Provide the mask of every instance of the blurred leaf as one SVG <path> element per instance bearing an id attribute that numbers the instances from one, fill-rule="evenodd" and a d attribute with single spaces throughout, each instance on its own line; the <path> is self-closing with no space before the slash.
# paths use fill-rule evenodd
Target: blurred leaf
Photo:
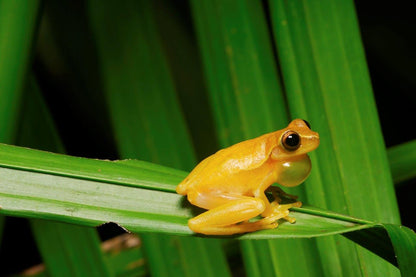
<path id="1" fill-rule="evenodd" d="M 238 142 L 243 137 L 254 137 L 264 133 L 265 129 L 272 130 L 287 123 L 286 116 L 286 109 L 278 78 L 276 67 L 271 58 L 273 54 L 261 5 L 256 1 L 191 1 L 195 23 L 205 69 L 206 80 L 217 126 L 222 146 Z M 251 104 L 252 102 L 259 103 L 257 107 Z M 234 13 L 228 13 L 231 9 Z M 256 114 L 255 118 L 251 114 Z"/>
<path id="2" fill-rule="evenodd" d="M 102 243 L 102 247 L 105 257 L 106 264 L 108 264 L 111 269 L 114 276 L 127 277 L 132 277 L 147 276 L 148 272 L 145 263 L 141 243 L 137 236 L 132 234 L 124 234 L 108 240 Z M 33 277 L 50 276 L 43 264 L 39 264 L 25 270 L 17 274 L 11 275 L 14 277 Z M 63 226 L 69 226 L 69 224 L 59 224 Z M 74 227 L 81 228 L 80 226 L 72 225 Z"/>
<path id="3" fill-rule="evenodd" d="M 145 1 L 131 1 L 103 4 L 99 1 L 89 0 L 91 18 L 97 45 L 98 54 L 100 60 L 105 92 L 106 92 L 116 139 L 119 143 L 119 153 L 125 157 L 132 153 L 144 153 L 149 152 L 153 161 L 163 165 L 172 163 L 172 157 L 176 157 L 175 164 L 177 168 L 190 168 L 194 163 L 179 159 L 178 150 L 181 155 L 192 156 L 193 150 L 190 144 L 181 144 L 182 141 L 189 141 L 189 135 L 181 118 L 170 74 L 167 67 L 156 30 L 153 21 L 150 4 Z M 171 142 L 182 146 L 179 148 L 172 148 L 164 142 Z M 146 129 L 146 137 L 141 134 Z"/>
<path id="4" fill-rule="evenodd" d="M 0 97 L 0 123 L 2 127 L 0 129 L 0 140 L 3 142 L 12 142 L 15 135 L 16 118 L 18 114 L 21 93 L 24 87 L 27 71 L 29 65 L 32 46 L 35 31 L 37 27 L 38 16 L 40 5 L 40 1 L 36 0 L 30 1 L 16 1 L 0 0 Z"/>
<path id="5" fill-rule="evenodd" d="M 213 124 L 212 112 L 209 105 L 205 84 L 203 78 L 201 59 L 199 55 L 196 39 L 192 27 L 191 20 L 191 16 L 187 8 L 183 9 L 187 1 L 156 0 L 154 6 L 155 16 L 163 47 L 174 83 L 178 97 L 189 131 L 194 142 L 193 146 L 199 160 L 206 157 L 218 149 L 218 144 L 215 138 L 215 130 Z"/>
<path id="6" fill-rule="evenodd" d="M 130 277 L 148 276 L 149 273 L 147 268 L 141 240 L 137 236 L 133 234 L 123 234 L 103 242 L 102 247 L 106 260 L 106 262 L 112 270 L 112 271 L 115 276 L 126 277 Z"/>
<path id="7" fill-rule="evenodd" d="M 101 251 L 99 238 L 95 229 L 69 224 L 37 219 L 31 219 L 31 225 L 36 241 L 46 265 L 49 276 L 111 276 L 104 261 L 103 255 Z"/>
<path id="8" fill-rule="evenodd" d="M 390 166 L 390 170 L 391 170 L 394 182 L 396 184 L 409 180 L 416 177 L 416 140 L 415 140 L 402 144 L 389 148 L 387 152 Z"/>
<path id="9" fill-rule="evenodd" d="M 100 85 L 99 66 L 95 44 L 90 28 L 88 19 L 85 10 L 86 1 L 59 0 L 61 1 L 45 0 L 39 33 L 37 38 L 36 53 L 34 68 L 37 80 L 42 88 L 42 92 L 56 123 L 59 133 L 68 153 L 73 155 L 89 157 L 115 158 L 113 136 L 110 126 L 105 97 L 103 97 L 103 90 Z"/>
<path id="10" fill-rule="evenodd" d="M 195 163 L 195 156 L 190 137 L 175 92 L 175 86 L 169 68 L 155 20 L 155 8 L 150 1 L 126 1 L 122 3 L 109 3 L 103 4 L 96 1 L 90 1 L 90 10 L 93 32 L 97 40 L 98 55 L 102 70 L 103 87 L 106 93 L 119 154 L 123 158 L 137 158 L 183 169 L 190 169 Z M 225 276 L 230 274 L 220 242 L 214 240 L 209 242 L 199 238 L 186 238 L 146 233 L 141 235 L 151 273 L 156 276 L 214 276 L 218 274 Z M 109 27 L 105 25 L 109 18 L 116 18 Z"/>
<path id="11" fill-rule="evenodd" d="M 38 16 L 40 5 L 40 1 L 36 0 L 30 1 L 16 1 L 0 0 L 0 127 L 0 142 L 9 143 L 13 142 L 15 135 L 15 130 L 19 107 L 21 94 L 25 84 L 25 80 L 30 60 L 30 55 L 35 31 L 37 27 Z M 4 225 L 4 218 L 0 215 L 0 247 Z"/>
<path id="12" fill-rule="evenodd" d="M 52 151 L 60 153 L 64 153 L 65 149 L 55 128 L 55 124 L 49 110 L 45 103 L 36 80 L 32 74 L 28 79 L 24 96 L 22 100 L 21 107 L 22 107 L 17 131 L 16 140 L 15 139 L 17 145 L 27 147 L 48 151 Z"/>

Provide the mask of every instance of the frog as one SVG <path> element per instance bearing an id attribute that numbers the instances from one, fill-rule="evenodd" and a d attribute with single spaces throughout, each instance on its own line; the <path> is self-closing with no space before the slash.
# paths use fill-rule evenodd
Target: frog
<path id="1" fill-rule="evenodd" d="M 193 232 L 206 235 L 230 235 L 247 233 L 261 230 L 277 228 L 279 219 L 293 223 L 297 220 L 289 216 L 289 209 L 293 207 L 301 207 L 302 203 L 296 200 L 296 196 L 285 193 L 280 187 L 273 185 L 275 183 L 284 187 L 292 187 L 303 183 L 310 173 L 311 169 L 311 161 L 308 154 L 319 146 L 319 134 L 311 130 L 310 124 L 306 120 L 294 119 L 286 128 L 259 136 L 259 137 L 240 142 L 229 147 L 222 149 L 201 161 L 176 187 L 176 192 L 187 197 L 191 204 L 206 210 L 202 213 L 188 220 L 188 226 Z M 293 199 L 296 202 L 282 203 L 282 197 Z M 274 196 L 274 200 L 270 202 L 267 196 L 269 192 Z"/>

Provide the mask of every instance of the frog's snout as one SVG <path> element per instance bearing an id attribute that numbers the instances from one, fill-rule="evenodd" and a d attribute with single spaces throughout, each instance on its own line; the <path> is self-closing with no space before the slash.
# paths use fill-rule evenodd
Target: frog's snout
<path id="1" fill-rule="evenodd" d="M 312 134 L 304 137 L 304 141 L 302 143 L 303 148 L 305 152 L 309 152 L 312 151 L 318 147 L 320 143 L 320 138 L 318 133 L 314 132 L 312 132 Z"/>

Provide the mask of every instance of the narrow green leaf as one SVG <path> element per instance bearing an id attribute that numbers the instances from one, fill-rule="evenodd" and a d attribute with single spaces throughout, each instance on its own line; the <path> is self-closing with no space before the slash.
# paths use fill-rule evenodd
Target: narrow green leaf
<path id="1" fill-rule="evenodd" d="M 258 1 L 191 1 L 193 14 L 205 69 L 205 74 L 218 131 L 222 146 L 229 145 L 247 137 L 253 137 L 263 134 L 265 130 L 273 130 L 287 123 L 286 116 L 286 109 L 278 78 L 276 67 L 272 59 L 273 54 L 261 5 Z M 258 104 L 252 106 L 253 102 Z"/>
<path id="2" fill-rule="evenodd" d="M 43 11 L 37 43 L 36 52 L 36 74 L 40 82 L 45 89 L 44 94 L 51 106 L 49 106 L 54 116 L 54 120 L 60 125 L 59 129 L 68 151 L 76 155 L 98 157 L 114 157 L 113 135 L 111 132 L 106 102 L 99 78 L 100 65 L 97 59 L 97 52 L 86 11 L 86 1 L 59 0 L 61 1 L 44 1 Z"/>
<path id="3" fill-rule="evenodd" d="M 102 168 L 103 163 L 115 165 L 117 169 L 126 167 L 120 171 L 120 175 L 134 171 L 136 180 L 135 184 L 129 183 L 126 178 L 122 183 L 107 182 L 101 181 L 112 179 L 80 176 L 63 176 L 47 173 L 39 168 L 21 167 L 14 167 L 6 160 L 2 159 L 0 186 L 0 214 L 16 216 L 51 220 L 88 226 L 94 226 L 108 222 L 115 222 L 134 232 L 155 232 L 186 235 L 193 235 L 187 226 L 187 220 L 195 214 L 195 209 L 189 206 L 183 197 L 174 193 L 140 188 L 140 183 L 146 182 L 152 177 L 155 184 L 155 190 L 158 186 L 162 190 L 167 186 L 173 186 L 185 176 L 177 176 L 175 180 L 164 180 L 158 175 L 165 175 L 168 169 L 157 171 L 158 166 L 143 162 L 146 166 L 142 172 L 139 166 L 130 167 L 127 163 L 116 163 L 108 161 L 90 160 L 92 168 L 99 172 Z M 294 215 L 297 219 L 296 224 L 283 223 L 276 229 L 257 232 L 234 237 L 240 239 L 304 238 L 324 236 L 367 229 L 384 227 L 384 225 L 314 208 L 305 207 L 296 209 Z M 23 163 L 46 159 L 52 162 L 52 158 L 60 155 L 45 152 L 0 144 L 0 154 L 8 147 L 9 152 L 15 151 L 20 154 L 19 159 Z M 374 239 L 380 244 L 386 244 L 385 249 L 391 248 L 387 237 L 382 238 L 378 235 Z M 73 162 L 62 165 L 62 172 L 66 168 L 76 168 L 80 165 Z M 149 167 L 154 167 L 154 171 L 150 175 L 147 171 Z M 395 259 L 384 254 L 382 255 L 391 261 Z M 10 164 L 6 168 L 3 164 Z M 415 249 L 409 248 L 409 252 Z M 80 158 L 78 160 L 89 160 Z"/>
<path id="4" fill-rule="evenodd" d="M 37 18 L 39 11 L 40 1 L 36 0 L 27 2 L 25 1 L 16 1 L 0 0 L 0 126 L 0 142 L 8 143 L 12 143 L 15 136 L 15 129 L 20 101 L 20 96 L 25 85 L 25 81 L 35 30 L 37 26 Z M 0 246 L 4 222 L 4 218 L 0 216 Z"/>
<path id="5" fill-rule="evenodd" d="M 362 246 L 372 251 L 385 259 L 394 265 L 399 266 L 402 276 L 414 276 L 416 272 L 415 258 L 416 256 L 416 235 L 414 231 L 404 226 L 400 226 L 391 224 L 380 224 L 379 227 L 364 230 L 357 232 L 346 233 L 343 235 L 358 243 Z M 380 241 L 385 241 L 387 237 L 390 239 L 391 244 L 387 243 L 377 243 Z"/>
<path id="6" fill-rule="evenodd" d="M 311 156 L 314 168 L 306 184 L 308 202 L 316 206 L 372 220 L 400 223 L 399 214 L 387 162 L 386 155 L 376 111 L 356 18 L 353 1 L 332 1 L 316 2 L 286 1 L 269 1 L 274 32 L 291 114 L 293 116 L 307 119 L 312 123 L 312 127 L 320 133 L 321 145 Z M 324 268 L 327 275 L 368 276 L 396 276 L 399 272 L 368 252 L 357 249 L 351 244 L 337 238 L 331 238 L 333 242 L 326 240 L 317 240 L 323 262 L 328 266 Z"/>
<path id="7" fill-rule="evenodd" d="M 416 275 L 415 251 L 416 253 L 416 236 L 413 230 L 403 226 L 399 226 L 391 224 L 385 224 L 384 226 L 387 231 L 392 242 L 401 272 L 403 277 L 410 277 Z"/>
<path id="8" fill-rule="evenodd" d="M 389 148 L 387 152 L 391 171 L 393 178 L 395 184 L 401 183 L 401 182 L 409 180 L 416 177 L 416 140 L 415 140 L 402 144 Z"/>
<path id="9" fill-rule="evenodd" d="M 13 168 L 54 175 L 69 177 L 74 177 L 82 179 L 128 185 L 173 192 L 175 191 L 175 185 L 186 176 L 186 172 L 178 170 L 171 169 L 158 165 L 136 160 L 108 161 L 88 159 L 58 154 L 45 152 L 26 148 L 14 147 L 8 145 L 0 144 L 0 166 L 7 168 Z M 161 173 L 155 176 L 155 172 Z M 137 180 L 140 175 L 140 181 Z"/>
<path id="10" fill-rule="evenodd" d="M 169 65 L 170 71 L 174 80 L 176 91 L 189 131 L 194 142 L 193 145 L 198 159 L 203 159 L 218 149 L 217 141 L 213 139 L 215 132 L 213 121 L 212 112 L 209 106 L 208 97 L 202 71 L 202 63 L 194 33 L 193 26 L 189 24 L 191 15 L 188 10 L 182 11 L 176 2 L 168 0 L 156 0 L 154 9 L 158 28 Z"/>
<path id="11" fill-rule="evenodd" d="M 122 186 L 109 183 L 97 182 L 11 169 L 1 168 L 2 179 L 0 183 L 1 195 L 1 213 L 10 215 L 49 219 L 89 226 L 94 226 L 108 222 L 116 222 L 134 232 L 145 231 L 186 234 L 192 234 L 187 225 L 187 221 L 192 215 L 192 210 L 183 208 L 184 199 L 178 195 L 171 193 Z M 299 213 L 295 216 L 303 223 L 295 224 L 283 224 L 278 228 L 279 232 L 273 231 L 264 231 L 241 236 L 245 238 L 307 237 L 333 234 L 348 230 L 356 230 L 364 227 L 359 224 L 349 221 L 339 220 Z"/>
<path id="12" fill-rule="evenodd" d="M 34 35 L 37 25 L 40 1 L 36 0 L 32 1 L 15 1 L 1 0 L 0 3 L 0 96 L 0 122 L 2 127 L 0 129 L 0 140 L 3 142 L 12 142 L 15 135 L 15 124 L 18 113 L 19 102 L 21 93 L 24 88 L 27 71 L 29 65 Z"/>
<path id="13" fill-rule="evenodd" d="M 122 156 L 127 156 L 133 152 L 143 153 L 150 152 L 153 161 L 159 164 L 170 164 L 172 157 L 176 157 L 175 164 L 177 168 L 189 168 L 193 166 L 192 162 L 179 159 L 178 150 L 182 155 L 190 156 L 194 154 L 190 144 L 185 144 L 178 148 L 164 147 L 163 151 L 156 146 L 168 141 L 180 146 L 182 141 L 189 141 L 189 136 L 180 113 L 171 78 L 153 21 L 151 10 L 151 4 L 146 1 L 125 1 L 121 3 L 113 3 L 103 4 L 99 1 L 91 0 L 89 4 L 90 14 L 100 60 L 105 90 L 110 109 L 116 140 L 123 142 L 119 144 L 119 151 Z M 147 137 L 141 136 L 144 129 Z M 152 125 L 148 120 L 151 114 Z M 107 18 L 112 18 L 111 22 Z M 122 97 L 118 94 L 122 93 Z"/>
<path id="14" fill-rule="evenodd" d="M 41 168 L 28 166 L 35 161 L 48 160 L 52 165 L 56 156 L 59 164 L 59 158 L 68 156 L 0 144 L 0 153 L 11 153 L 16 152 L 21 164 L 28 162 L 26 166 L 13 166 L 15 157 L 0 155 L 1 162 L 0 199 L 1 206 L 0 213 L 14 215 L 48 219 L 90 226 L 94 226 L 108 222 L 116 222 L 132 231 L 148 231 L 183 234 L 192 234 L 187 225 L 187 220 L 197 211 L 186 202 L 185 198 L 175 193 L 163 191 L 165 187 L 173 187 L 185 177 L 185 173 L 168 178 L 163 178 L 169 170 L 176 175 L 178 171 L 143 162 L 144 167 L 108 161 L 81 158 L 62 164 L 55 170 L 64 172 L 71 168 L 79 168 L 88 161 L 92 172 L 86 179 L 85 172 L 78 175 L 71 175 L 51 173 Z M 312 209 L 301 208 L 295 215 L 300 220 L 295 224 L 282 224 L 277 230 L 270 230 L 239 236 L 243 238 L 308 237 L 338 233 L 344 230 L 354 230 L 369 227 L 362 224 L 368 222 L 344 216 L 334 215 L 329 212 L 317 212 Z M 136 182 L 130 182 L 130 178 L 121 178 L 111 181 L 113 174 L 120 176 L 134 176 Z M 150 179 L 154 183 L 153 190 L 146 189 L 146 184 Z M 113 166 L 114 171 L 106 171 L 104 165 Z M 101 176 L 97 178 L 93 172 L 101 172 Z"/>
<path id="15" fill-rule="evenodd" d="M 64 153 L 65 151 L 64 147 L 56 130 L 55 125 L 49 110 L 42 96 L 36 80 L 32 74 L 28 79 L 23 99 L 21 105 L 22 108 L 15 141 L 17 145 L 27 147 L 48 151 L 52 151 L 60 153 Z"/>
<path id="16" fill-rule="evenodd" d="M 104 258 L 101 251 L 99 238 L 95 229 L 71 224 L 59 223 L 37 219 L 30 222 L 38 245 L 50 276 L 111 276 L 104 262 Z"/>
<path id="17" fill-rule="evenodd" d="M 397 266 L 397 261 L 394 252 L 393 245 L 386 243 L 378 243 L 384 240 L 388 236 L 386 230 L 380 226 L 380 228 L 367 229 L 360 232 L 352 232 L 344 234 L 344 236 L 350 239 L 373 252 L 382 257 L 391 263 Z"/>

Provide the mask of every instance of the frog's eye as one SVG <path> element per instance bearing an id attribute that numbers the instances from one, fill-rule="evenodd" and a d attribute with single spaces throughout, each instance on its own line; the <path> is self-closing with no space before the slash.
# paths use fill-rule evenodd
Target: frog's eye
<path id="1" fill-rule="evenodd" d="M 300 146 L 300 138 L 299 134 L 293 131 L 287 131 L 283 136 L 281 141 L 284 148 L 289 151 L 293 151 L 299 148 Z"/>
<path id="2" fill-rule="evenodd" d="M 309 129 L 311 129 L 311 127 L 308 121 L 304 120 L 303 120 L 305 124 L 306 124 Z"/>

